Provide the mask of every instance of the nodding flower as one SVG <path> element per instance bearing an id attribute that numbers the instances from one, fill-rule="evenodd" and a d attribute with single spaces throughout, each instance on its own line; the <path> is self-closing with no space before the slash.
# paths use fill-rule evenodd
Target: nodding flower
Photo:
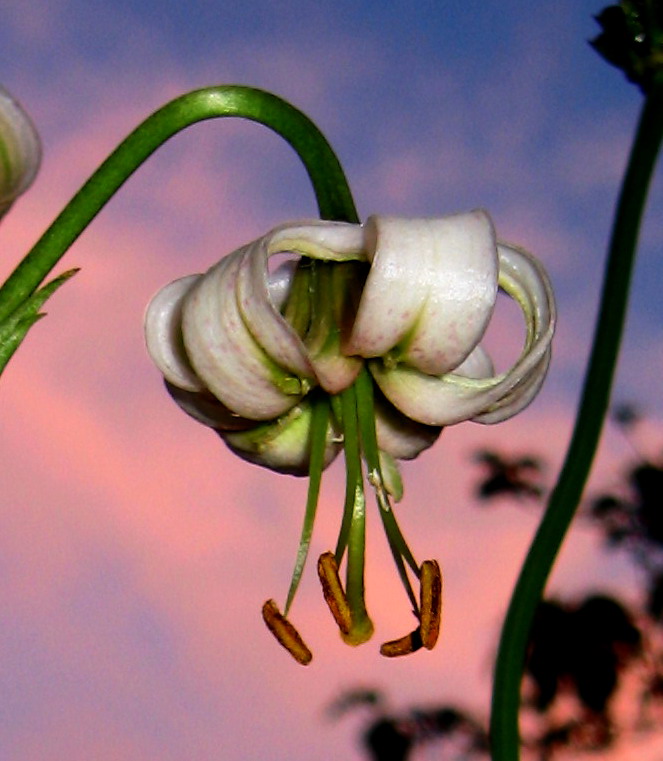
<path id="1" fill-rule="evenodd" d="M 28 188 L 36 176 L 41 160 L 41 149 L 38 135 L 29 117 L 17 102 L 7 91 L 0 87 L 0 218 L 4 215 L 16 198 Z"/>
<path id="2" fill-rule="evenodd" d="M 393 508 L 403 491 L 397 460 L 412 459 L 435 442 L 443 427 L 465 421 L 496 424 L 525 408 L 541 388 L 549 364 L 555 321 L 555 302 L 550 282 L 540 263 L 523 249 L 498 241 L 490 217 L 483 209 L 431 220 L 372 216 L 363 225 L 315 220 L 282 225 L 225 257 L 204 274 L 184 277 L 160 290 L 147 308 L 145 324 L 146 344 L 172 398 L 187 414 L 215 430 L 233 452 L 246 460 L 280 472 L 311 478 L 298 554 L 283 614 L 272 599 L 265 603 L 262 616 L 270 630 L 299 663 L 307 664 L 313 655 L 287 617 L 307 558 L 322 472 L 343 449 L 346 466 L 346 496 L 335 550 L 324 553 L 317 563 L 323 594 L 344 641 L 355 646 L 368 640 L 374 631 L 364 599 L 365 481 L 372 487 L 390 548 L 416 620 L 414 631 L 382 645 L 380 653 L 391 658 L 435 645 L 440 630 L 442 578 L 437 560 L 416 561 L 398 525 Z M 517 303 L 525 319 L 526 335 L 522 353 L 508 371 L 496 374 L 489 356 L 480 343 L 494 310 L 499 287 Z M 278 266 L 270 267 L 271 256 L 286 255 Z M 345 559 L 345 585 L 339 574 Z"/>

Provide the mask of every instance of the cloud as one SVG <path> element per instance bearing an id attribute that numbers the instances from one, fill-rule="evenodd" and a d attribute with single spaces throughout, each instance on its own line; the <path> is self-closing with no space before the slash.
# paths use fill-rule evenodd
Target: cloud
<path id="1" fill-rule="evenodd" d="M 72 249 L 60 266 L 82 265 L 82 270 L 48 305 L 49 316 L 31 332 L 1 380 L 3 446 L 0 594 L 7 615 L 0 639 L 6 714 L 0 749 L 9 760 L 150 759 L 206 761 L 222 752 L 223 758 L 358 758 L 351 727 L 323 722 L 322 709 L 338 690 L 363 682 L 384 688 L 396 707 L 458 698 L 486 712 L 492 652 L 506 603 L 539 514 L 507 506 L 475 507 L 470 491 L 477 474 L 469 463 L 472 450 L 488 445 L 547 456 L 552 479 L 570 434 L 571 421 L 566 399 L 578 390 L 566 381 L 585 355 L 591 296 L 596 291 L 597 229 L 568 223 L 568 203 L 606 188 L 615 169 L 618 127 L 595 149 L 571 129 L 548 152 L 540 150 L 552 106 L 537 102 L 535 86 L 555 50 L 543 51 L 531 73 L 511 63 L 510 94 L 498 88 L 503 66 L 488 74 L 483 88 L 470 89 L 450 65 L 426 65 L 408 80 L 393 61 L 399 57 L 363 28 L 353 35 L 318 37 L 305 48 L 279 34 L 218 41 L 219 58 L 201 54 L 192 66 L 180 57 L 163 55 L 168 37 L 143 26 L 123 39 L 128 21 L 113 14 L 110 54 L 94 56 L 82 47 L 62 53 L 79 31 L 56 39 L 74 6 L 56 3 L 50 17 L 26 13 L 14 34 L 59 62 L 49 80 L 25 74 L 27 100 L 36 107 L 48 147 L 43 172 L 33 191 L 2 221 L 3 273 L 10 267 L 112 147 L 148 112 L 170 97 L 218 74 L 281 90 L 321 121 L 351 169 L 366 211 L 440 212 L 490 202 L 504 234 L 541 252 L 559 282 L 563 316 L 549 391 L 519 419 L 500 427 L 462 426 L 446 431 L 434 450 L 404 468 L 406 492 L 398 517 L 417 557 L 440 557 L 446 578 L 444 633 L 437 650 L 388 664 L 376 654 L 379 642 L 405 632 L 413 621 L 372 505 L 369 517 L 367 596 L 377 631 L 374 641 L 354 651 L 343 644 L 323 603 L 311 563 L 291 615 L 316 654 L 310 670 L 298 668 L 264 628 L 258 610 L 266 597 L 284 598 L 295 556 L 307 484 L 236 461 L 216 438 L 173 408 L 144 353 L 140 325 L 145 302 L 163 282 L 201 268 L 283 218 L 313 211 L 307 181 L 289 149 L 254 126 L 230 122 L 200 125 L 177 138 L 135 175 Z M 566 544 L 552 581 L 555 590 L 608 580 L 612 589 L 625 590 L 632 580 L 627 565 L 601 556 L 591 535 L 581 528 Z M 340 517 L 343 479 L 340 463 L 326 475 L 311 558 L 334 545 Z M 615 437 L 607 436 L 598 462 L 597 483 L 610 476 L 625 451 Z M 490 337 L 512 356 L 520 339 L 519 317 L 509 314 Z M 642 341 L 641 363 L 653 368 L 660 337 Z"/>

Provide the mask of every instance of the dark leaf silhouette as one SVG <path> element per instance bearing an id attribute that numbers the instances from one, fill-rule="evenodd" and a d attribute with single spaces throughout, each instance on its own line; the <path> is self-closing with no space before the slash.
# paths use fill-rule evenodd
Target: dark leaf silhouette
<path id="1" fill-rule="evenodd" d="M 393 719 L 381 718 L 369 727 L 364 736 L 364 743 L 370 753 L 370 757 L 376 761 L 406 761 L 412 748 L 414 742 L 407 732 L 403 731 Z"/>
<path id="2" fill-rule="evenodd" d="M 608 594 L 593 594 L 578 600 L 549 600 L 541 603 L 532 629 L 525 674 L 523 711 L 530 717 L 523 739 L 523 760 L 552 761 L 608 749 L 631 732 L 659 729 L 663 723 L 663 480 L 663 462 L 648 462 L 639 452 L 632 437 L 641 418 L 636 406 L 624 404 L 613 409 L 612 419 L 639 458 L 624 471 L 616 488 L 587 502 L 582 515 L 604 536 L 606 549 L 626 552 L 643 574 L 644 588 L 643 605 L 632 608 Z M 382 712 L 383 699 L 375 690 L 349 691 L 336 702 L 338 716 L 354 707 L 367 706 L 373 715 L 364 736 L 364 745 L 373 761 L 408 761 L 418 745 L 435 743 L 436 758 L 472 761 L 490 758 L 486 728 L 482 721 L 453 704 L 389 715 Z M 485 470 L 475 490 L 482 503 L 504 496 L 541 505 L 543 463 L 539 458 L 527 454 L 516 457 L 484 449 L 473 456 Z M 617 695 L 629 695 L 635 719 L 624 721 L 615 708 Z"/>
<path id="3" fill-rule="evenodd" d="M 637 406 L 632 403 L 623 402 L 615 405 L 611 411 L 611 420 L 622 429 L 630 430 L 641 420 L 641 416 Z"/>
<path id="4" fill-rule="evenodd" d="M 595 714 L 605 714 L 611 697 L 615 691 L 620 673 L 640 653 L 641 635 L 629 612 L 616 600 L 603 596 L 591 596 L 576 606 L 553 601 L 544 602 L 538 611 L 532 632 L 527 672 L 533 683 L 534 691 L 533 704 L 540 712 L 548 709 L 561 692 L 574 693 L 584 707 Z"/>
<path id="5" fill-rule="evenodd" d="M 536 458 L 530 456 L 514 458 L 508 458 L 490 450 L 483 450 L 476 453 L 474 459 L 484 466 L 486 473 L 485 477 L 481 479 L 477 487 L 477 496 L 484 501 L 497 496 L 507 495 L 517 497 L 539 497 L 542 492 L 541 487 L 535 482 L 534 478 L 539 475 L 542 468 L 541 462 Z"/>
<path id="6" fill-rule="evenodd" d="M 647 610 L 648 615 L 657 622 L 661 622 L 663 618 L 663 573 L 658 573 L 651 578 L 648 591 Z"/>

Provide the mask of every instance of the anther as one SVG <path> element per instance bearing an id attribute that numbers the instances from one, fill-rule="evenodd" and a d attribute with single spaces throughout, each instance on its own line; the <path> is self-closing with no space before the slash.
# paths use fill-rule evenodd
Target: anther
<path id="1" fill-rule="evenodd" d="M 386 657 L 397 657 L 409 654 L 418 650 L 422 647 L 422 639 L 420 627 L 410 633 L 398 639 L 383 643 L 380 648 L 380 654 Z"/>
<path id="2" fill-rule="evenodd" d="M 266 625 L 278 641 L 293 657 L 297 662 L 303 665 L 308 665 L 312 659 L 312 654 L 295 628 L 280 612 L 274 600 L 270 599 L 265 602 L 262 609 L 262 615 Z"/>
<path id="3" fill-rule="evenodd" d="M 329 551 L 321 555 L 318 561 L 318 573 L 322 588 L 324 598 L 342 634 L 349 635 L 352 627 L 352 620 L 350 607 L 339 576 L 338 565 L 334 553 Z"/>
<path id="4" fill-rule="evenodd" d="M 442 603 L 442 578 L 439 563 L 435 560 L 424 560 L 421 567 L 420 584 L 420 626 L 422 643 L 425 648 L 431 650 L 436 644 L 440 630 Z"/>

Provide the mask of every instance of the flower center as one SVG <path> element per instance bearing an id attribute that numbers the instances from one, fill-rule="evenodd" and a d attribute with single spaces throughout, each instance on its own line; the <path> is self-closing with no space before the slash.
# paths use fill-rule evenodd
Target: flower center
<path id="1" fill-rule="evenodd" d="M 310 663 L 312 655 L 287 617 L 300 582 L 310 545 L 324 463 L 324 451 L 330 422 L 342 441 L 346 468 L 346 488 L 342 518 L 335 550 L 323 553 L 318 560 L 318 573 L 324 597 L 345 643 L 355 646 L 371 639 L 374 627 L 366 608 L 364 578 L 365 564 L 366 510 L 363 469 L 375 495 L 378 509 L 395 564 L 418 623 L 414 631 L 401 638 L 381 645 L 381 653 L 388 657 L 403 655 L 423 647 L 432 649 L 438 638 L 441 610 L 441 576 L 437 561 L 426 561 L 420 566 L 414 558 L 398 526 L 383 472 L 385 457 L 390 468 L 397 469 L 393 460 L 379 450 L 376 435 L 373 379 L 362 365 L 354 383 L 334 395 L 318 388 L 310 394 L 313 408 L 310 430 L 309 490 L 297 557 L 283 615 L 272 599 L 266 602 L 262 612 L 266 624 L 281 644 L 302 664 Z M 298 334 L 317 363 L 341 356 L 345 325 L 353 324 L 367 269 L 363 264 L 318 262 L 302 257 L 294 273 L 290 289 L 280 312 Z M 414 594 L 410 576 L 420 582 L 420 598 Z M 345 583 L 341 581 L 340 570 L 345 565 Z"/>

